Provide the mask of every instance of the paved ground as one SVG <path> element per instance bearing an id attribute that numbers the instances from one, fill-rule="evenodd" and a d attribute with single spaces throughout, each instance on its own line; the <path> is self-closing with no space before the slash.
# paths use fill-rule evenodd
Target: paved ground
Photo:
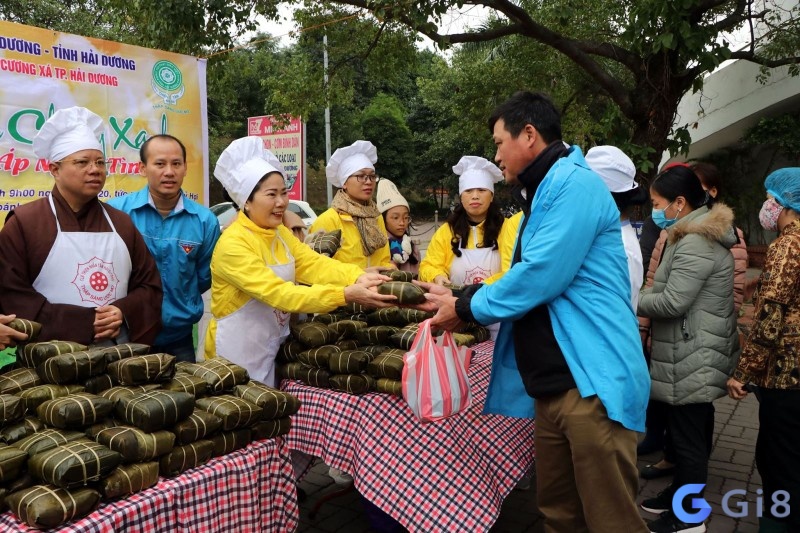
<path id="1" fill-rule="evenodd" d="M 753 533 L 758 532 L 756 510 L 756 490 L 761 487 L 761 480 L 754 463 L 754 451 L 758 425 L 757 416 L 758 402 L 751 396 L 739 403 L 725 397 L 715 402 L 716 414 L 714 445 L 710 461 L 708 482 L 705 497 L 712 506 L 712 514 L 706 524 L 710 533 Z M 338 489 L 325 473 L 327 469 L 319 462 L 299 485 L 308 493 L 308 499 L 300 505 L 300 532 L 373 532 L 357 492 L 353 491 L 324 504 L 314 520 L 309 515 L 319 498 Z M 543 521 L 535 506 L 535 486 L 527 491 L 514 490 L 505 501 L 500 517 L 490 531 L 515 533 L 543 531 Z M 731 497 L 728 508 L 735 511 L 743 508 L 737 502 L 747 501 L 749 513 L 740 519 L 726 516 L 721 506 L 724 493 L 734 489 L 747 490 L 746 498 Z M 667 485 L 670 480 L 664 478 L 650 481 L 640 480 L 640 499 L 653 496 Z M 658 453 L 639 458 L 639 467 L 659 460 Z M 643 518 L 650 519 L 655 517 L 642 511 Z"/>

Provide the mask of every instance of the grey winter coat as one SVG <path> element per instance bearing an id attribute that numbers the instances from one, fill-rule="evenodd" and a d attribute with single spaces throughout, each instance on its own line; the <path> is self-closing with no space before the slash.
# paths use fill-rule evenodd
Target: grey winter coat
<path id="1" fill-rule="evenodd" d="M 716 203 L 712 209 L 700 207 L 670 227 L 667 244 L 652 287 L 642 291 L 637 314 L 652 318 L 651 375 L 651 398 L 673 405 L 710 402 L 726 394 L 726 382 L 736 365 L 739 354 L 739 348 L 734 300 L 734 260 L 729 250 L 737 241 L 734 231 L 732 210 L 723 204 Z"/>

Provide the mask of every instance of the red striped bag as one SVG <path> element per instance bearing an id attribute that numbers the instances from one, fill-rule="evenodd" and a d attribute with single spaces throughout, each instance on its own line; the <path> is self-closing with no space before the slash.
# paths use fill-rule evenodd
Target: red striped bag
<path id="1" fill-rule="evenodd" d="M 423 422 L 433 422 L 459 413 L 468 409 L 471 403 L 471 395 L 467 372 L 472 354 L 471 348 L 457 346 L 450 332 L 446 332 L 438 338 L 433 336 L 429 319 L 421 323 L 411 348 L 404 356 L 404 366 L 402 376 L 402 392 L 404 398 L 417 418 Z"/>

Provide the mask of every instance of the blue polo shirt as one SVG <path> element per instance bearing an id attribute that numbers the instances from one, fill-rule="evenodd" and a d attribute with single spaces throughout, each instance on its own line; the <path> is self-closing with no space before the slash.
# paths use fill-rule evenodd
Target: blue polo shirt
<path id="1" fill-rule="evenodd" d="M 139 191 L 110 200 L 108 204 L 129 214 L 141 234 L 160 271 L 163 289 L 162 321 L 163 326 L 154 344 L 161 345 L 176 342 L 192 334 L 193 325 L 199 321 L 203 314 L 203 303 L 201 295 L 211 287 L 210 263 L 214 247 L 220 235 L 219 223 L 215 215 L 206 207 L 190 199 L 182 192 L 177 205 L 167 217 L 163 218 L 156 208 L 149 193 L 149 187 L 145 187 Z"/>

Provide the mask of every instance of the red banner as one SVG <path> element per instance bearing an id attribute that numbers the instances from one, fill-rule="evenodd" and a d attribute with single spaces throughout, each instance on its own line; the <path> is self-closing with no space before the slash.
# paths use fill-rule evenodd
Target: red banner
<path id="1" fill-rule="evenodd" d="M 264 142 L 266 148 L 273 152 L 281 162 L 287 174 L 287 187 L 290 199 L 305 201 L 306 194 L 305 173 L 305 125 L 300 117 L 292 117 L 289 122 L 280 126 L 276 124 L 275 115 L 248 117 L 248 135 L 261 137 Z"/>

